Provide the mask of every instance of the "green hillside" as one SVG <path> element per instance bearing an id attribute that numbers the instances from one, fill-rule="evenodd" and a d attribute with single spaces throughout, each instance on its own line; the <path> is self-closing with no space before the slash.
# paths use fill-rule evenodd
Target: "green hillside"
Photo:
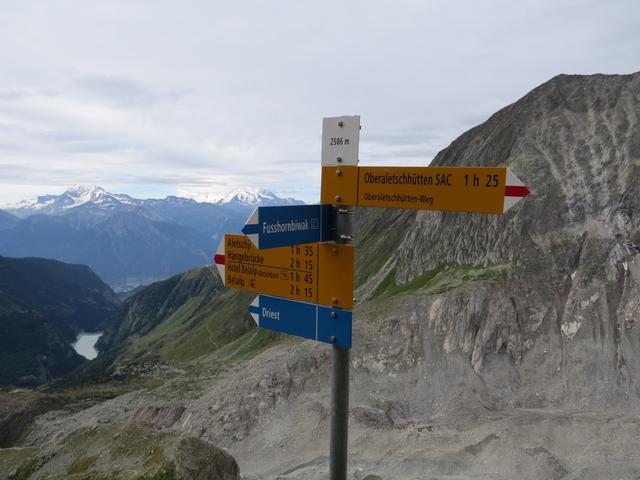
<path id="1" fill-rule="evenodd" d="M 117 357 L 116 363 L 154 359 L 169 362 L 185 363 L 208 354 L 218 355 L 222 359 L 232 359 L 259 349 L 270 342 L 275 337 L 266 332 L 257 331 L 247 311 L 247 307 L 253 297 L 250 293 L 225 289 L 216 271 L 211 267 L 202 267 L 175 276 L 164 281 L 155 283 L 128 298 L 105 332 L 97 346 L 103 356 Z"/>
<path id="2" fill-rule="evenodd" d="M 80 331 L 93 331 L 102 328 L 118 307 L 118 302 L 113 291 L 105 284 L 87 266 L 66 264 L 58 261 L 35 258 L 19 259 L 0 257 L 0 385 L 30 386 L 44 383 L 67 374 L 86 361 L 70 346 Z"/>

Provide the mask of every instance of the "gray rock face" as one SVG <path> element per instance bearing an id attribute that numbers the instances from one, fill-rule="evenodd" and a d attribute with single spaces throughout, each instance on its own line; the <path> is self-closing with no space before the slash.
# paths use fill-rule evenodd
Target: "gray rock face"
<path id="1" fill-rule="evenodd" d="M 448 360 L 447 379 L 477 375 L 484 398 L 492 407 L 565 405 L 582 406 L 637 403 L 639 394 L 640 240 L 640 74 L 626 75 L 558 76 L 491 117 L 488 121 L 464 134 L 436 157 L 432 165 L 506 165 L 530 187 L 531 195 L 503 216 L 431 212 L 407 213 L 359 211 L 361 229 L 382 221 L 390 231 L 406 232 L 387 252 L 388 262 L 366 280 L 359 290 L 360 298 L 370 298 L 385 278 L 400 286 L 423 278 L 445 267 L 473 266 L 490 274 L 491 281 L 457 283 L 458 288 L 423 289 L 429 296 L 417 295 L 397 319 L 403 322 L 417 362 L 459 358 L 459 368 Z M 366 257 L 367 243 L 363 240 L 361 248 Z"/>
<path id="2" fill-rule="evenodd" d="M 10 394 L 0 395 L 0 449 L 5 448 L 12 447 L 28 427 L 29 425 L 37 415 L 49 409 L 56 407 L 58 403 L 55 398 L 40 394 L 27 390 L 13 392 Z"/>
<path id="3" fill-rule="evenodd" d="M 134 415 L 131 422 L 138 423 L 142 423 L 152 425 L 158 428 L 168 428 L 175 424 L 181 417 L 185 410 L 184 406 L 180 405 L 171 405 L 161 406 L 145 405 L 138 410 Z"/>

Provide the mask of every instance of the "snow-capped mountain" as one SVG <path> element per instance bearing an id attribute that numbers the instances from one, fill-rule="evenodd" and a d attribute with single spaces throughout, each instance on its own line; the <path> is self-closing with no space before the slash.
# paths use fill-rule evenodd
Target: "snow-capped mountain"
<path id="1" fill-rule="evenodd" d="M 191 205 L 196 203 L 205 203 L 223 206 L 265 206 L 302 204 L 304 202 L 291 198 L 281 198 L 269 190 L 245 188 L 235 190 L 223 196 L 203 195 L 185 197 L 175 196 L 169 196 L 164 199 L 137 199 L 125 194 L 113 194 L 108 192 L 100 186 L 84 186 L 74 185 L 60 195 L 44 195 L 30 200 L 26 200 L 7 206 L 5 210 L 21 218 L 27 217 L 35 214 L 54 215 L 60 215 L 68 213 L 72 210 L 77 208 L 107 211 L 121 210 L 128 211 L 137 211 L 141 209 L 151 209 L 156 210 L 165 206 L 173 208 L 178 205 Z"/>
<path id="2" fill-rule="evenodd" d="M 45 195 L 29 200 L 25 200 L 9 206 L 6 210 L 20 217 L 25 217 L 36 214 L 54 215 L 58 215 L 66 213 L 72 209 L 83 206 L 93 206 L 100 209 L 110 210 L 120 207 L 132 207 L 139 206 L 141 201 L 124 194 L 112 194 L 98 186 L 84 186 L 74 185 L 60 195 Z"/>
<path id="3" fill-rule="evenodd" d="M 263 189 L 237 189 L 227 194 L 216 202 L 216 204 L 226 204 L 239 203 L 247 205 L 260 206 L 283 205 L 290 205 L 301 204 L 301 202 L 292 198 L 280 198 L 271 191 Z"/>
<path id="4" fill-rule="evenodd" d="M 180 193 L 186 197 L 202 203 L 210 203 L 218 205 L 223 205 L 240 204 L 250 206 L 263 206 L 292 205 L 303 204 L 302 201 L 291 198 L 283 198 L 278 196 L 270 190 L 245 187 L 236 189 L 222 195 L 209 193 L 196 193 L 185 191 Z"/>

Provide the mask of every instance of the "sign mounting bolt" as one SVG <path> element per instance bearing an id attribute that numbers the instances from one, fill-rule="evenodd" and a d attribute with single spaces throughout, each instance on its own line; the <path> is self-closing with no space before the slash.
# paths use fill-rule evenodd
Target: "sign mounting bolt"
<path id="1" fill-rule="evenodd" d="M 336 161 L 339 163 L 343 162 L 342 161 L 342 156 L 341 158 L 340 156 L 336 158 Z"/>
<path id="2" fill-rule="evenodd" d="M 333 318 L 337 318 L 337 313 L 335 311 L 331 311 L 333 312 L 330 312 L 330 317 Z"/>
<path id="3" fill-rule="evenodd" d="M 344 124 L 342 120 L 341 120 L 337 122 L 337 124 L 339 127 L 343 127 Z"/>
<path id="4" fill-rule="evenodd" d="M 335 201 L 337 202 L 341 202 L 342 198 L 340 195 L 336 195 L 335 197 Z"/>
<path id="5" fill-rule="evenodd" d="M 331 336 L 330 339 L 331 343 L 334 344 L 337 342 L 337 338 L 335 336 Z"/>
<path id="6" fill-rule="evenodd" d="M 331 299 L 331 303 L 333 304 L 337 304 L 338 303 L 338 299 L 334 297 Z"/>
<path id="7" fill-rule="evenodd" d="M 336 175 L 339 176 L 341 176 L 343 172 L 341 171 L 343 170 L 337 169 L 336 171 Z"/>

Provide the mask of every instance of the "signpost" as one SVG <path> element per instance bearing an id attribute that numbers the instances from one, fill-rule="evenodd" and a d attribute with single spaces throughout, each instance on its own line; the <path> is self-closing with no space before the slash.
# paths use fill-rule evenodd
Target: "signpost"
<path id="1" fill-rule="evenodd" d="M 352 312 L 347 310 L 322 306 L 315 304 L 290 300 L 260 294 L 250 305 L 249 310 L 258 327 L 298 336 L 347 348 L 351 348 Z"/>
<path id="2" fill-rule="evenodd" d="M 331 395 L 330 480 L 346 480 L 347 464 L 350 348 L 351 344 L 354 270 L 353 221 L 355 206 L 502 214 L 530 193 L 528 189 L 507 167 L 358 167 L 360 123 L 359 116 L 323 118 L 321 205 L 274 207 L 259 207 L 252 214 L 242 230 L 245 235 L 226 235 L 214 258 L 225 286 L 260 293 L 248 308 L 258 327 L 332 344 L 332 390 Z"/>
<path id="3" fill-rule="evenodd" d="M 243 235 L 226 234 L 214 258 L 216 264 L 226 286 L 268 295 L 341 308 L 353 308 L 354 248 L 350 245 L 323 243 L 312 243 L 260 250 L 256 249 L 250 240 Z"/>
<path id="4" fill-rule="evenodd" d="M 334 166 L 322 168 L 322 182 L 321 199 L 323 203 L 330 202 L 340 205 L 354 205 L 370 207 L 394 208 L 502 214 L 528 194 L 529 190 L 508 168 L 502 167 L 376 167 Z"/>
<path id="5" fill-rule="evenodd" d="M 315 243 L 331 240 L 331 205 L 296 205 L 292 206 L 257 207 L 247 221 L 242 231 L 258 249 L 265 249 L 309 243 Z"/>

